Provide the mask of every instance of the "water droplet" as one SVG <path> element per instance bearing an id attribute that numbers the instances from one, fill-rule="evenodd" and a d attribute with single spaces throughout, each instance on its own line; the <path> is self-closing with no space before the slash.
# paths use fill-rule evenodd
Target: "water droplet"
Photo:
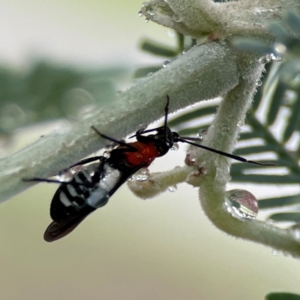
<path id="1" fill-rule="evenodd" d="M 184 50 L 182 51 L 182 55 L 186 54 L 187 52 L 188 51 Z"/>
<path id="2" fill-rule="evenodd" d="M 283 55 L 286 51 L 287 49 L 285 45 L 281 43 L 275 43 L 274 46 L 275 51 L 280 55 Z"/>
<path id="3" fill-rule="evenodd" d="M 197 133 L 197 135 L 200 141 L 202 141 L 204 138 L 204 134 Z"/>
<path id="4" fill-rule="evenodd" d="M 172 62 L 169 60 L 165 60 L 163 63 L 163 68 L 165 68 Z"/>
<path id="5" fill-rule="evenodd" d="M 132 177 L 132 181 L 144 182 L 144 181 L 148 180 L 148 179 L 150 175 L 150 173 L 148 169 L 147 168 L 143 168 L 141 169 L 135 173 Z"/>
<path id="6" fill-rule="evenodd" d="M 175 14 L 174 14 L 171 19 L 175 22 L 178 23 L 182 21 L 182 19 L 179 15 Z"/>
<path id="7" fill-rule="evenodd" d="M 147 10 L 146 12 L 148 15 L 153 17 L 154 15 L 155 17 L 155 13 L 153 9 L 149 9 L 151 10 Z"/>
<path id="8" fill-rule="evenodd" d="M 185 158 L 185 164 L 189 166 L 195 165 L 194 164 L 196 160 L 196 156 L 191 153 L 187 153 L 186 157 Z"/>
<path id="9" fill-rule="evenodd" d="M 140 10 L 138 13 L 139 18 L 140 17 L 143 17 L 144 15 L 143 11 Z"/>
<path id="10" fill-rule="evenodd" d="M 269 56 L 272 62 L 273 61 L 277 61 L 278 57 L 278 55 L 277 57 L 274 53 L 270 53 L 272 54 L 269 54 Z"/>
<path id="11" fill-rule="evenodd" d="M 177 190 L 177 186 L 175 185 L 171 186 L 170 186 L 166 189 L 170 192 L 175 192 Z"/>
<path id="12" fill-rule="evenodd" d="M 179 147 L 178 143 L 174 143 L 171 148 L 170 150 L 172 151 L 176 151 L 180 148 Z"/>
<path id="13" fill-rule="evenodd" d="M 73 178 L 73 171 L 72 173 L 71 169 L 66 169 L 61 171 L 60 171 L 56 177 L 60 182 L 70 182 Z"/>
<path id="14" fill-rule="evenodd" d="M 174 30 L 168 30 L 167 33 L 169 37 L 174 38 L 176 34 Z"/>
<path id="15" fill-rule="evenodd" d="M 206 135 L 208 131 L 206 127 L 205 129 L 200 129 L 197 134 L 197 138 L 198 137 L 200 141 L 202 141 Z"/>
<path id="16" fill-rule="evenodd" d="M 135 180 L 133 176 L 129 177 L 127 180 L 128 182 L 132 182 L 135 181 Z"/>
<path id="17" fill-rule="evenodd" d="M 277 62 L 282 60 L 282 57 L 281 59 L 280 55 L 274 53 L 270 53 L 270 54 L 265 55 L 258 59 L 260 60 L 258 60 L 261 64 L 265 64 L 270 62 L 273 61 Z"/>
<path id="18" fill-rule="evenodd" d="M 258 87 L 262 85 L 262 83 L 261 79 L 257 79 L 256 82 L 256 86 L 258 86 Z"/>
<path id="19" fill-rule="evenodd" d="M 150 18 L 145 18 L 145 22 L 148 23 L 150 20 Z"/>
<path id="20" fill-rule="evenodd" d="M 239 189 L 237 189 L 226 192 L 225 208 L 232 216 L 237 218 L 241 220 L 250 220 L 255 219 L 258 213 L 258 202 L 254 195 L 248 191 Z"/>
<path id="21" fill-rule="evenodd" d="M 282 57 L 280 56 L 275 56 L 277 57 L 273 60 L 276 62 L 278 62 L 282 61 Z"/>
<path id="22" fill-rule="evenodd" d="M 237 124 L 237 127 L 241 128 L 244 124 L 244 120 L 239 120 Z"/>
<path id="23" fill-rule="evenodd" d="M 109 151 L 104 151 L 103 156 L 105 158 L 110 158 L 111 154 L 111 152 Z"/>
<path id="24" fill-rule="evenodd" d="M 258 61 L 260 62 L 258 63 L 265 64 L 271 62 L 271 59 L 269 55 L 265 55 L 261 57 L 260 57 Z"/>
<path id="25" fill-rule="evenodd" d="M 229 127 L 227 125 L 223 125 L 222 127 L 221 125 L 221 131 L 223 134 L 227 134 L 229 130 Z"/>
<path id="26" fill-rule="evenodd" d="M 291 233 L 296 240 L 300 242 L 300 224 L 296 224 L 291 227 L 289 229 Z"/>
<path id="27" fill-rule="evenodd" d="M 279 254 L 280 253 L 276 250 L 272 250 L 272 254 L 275 256 L 278 256 Z"/>
<path id="28" fill-rule="evenodd" d="M 259 58 L 258 61 L 260 64 L 264 65 L 266 62 L 266 58 L 267 57 L 263 56 Z"/>

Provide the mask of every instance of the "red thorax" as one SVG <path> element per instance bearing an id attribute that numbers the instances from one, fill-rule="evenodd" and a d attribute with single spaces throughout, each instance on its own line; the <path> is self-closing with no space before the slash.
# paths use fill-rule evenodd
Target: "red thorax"
<path id="1" fill-rule="evenodd" d="M 130 145 L 134 147 L 139 150 L 135 152 L 126 152 L 125 154 L 127 159 L 127 163 L 133 165 L 141 165 L 144 167 L 148 167 L 154 160 L 156 158 L 161 155 L 153 143 L 144 144 L 144 143 L 139 142 L 130 143 Z"/>

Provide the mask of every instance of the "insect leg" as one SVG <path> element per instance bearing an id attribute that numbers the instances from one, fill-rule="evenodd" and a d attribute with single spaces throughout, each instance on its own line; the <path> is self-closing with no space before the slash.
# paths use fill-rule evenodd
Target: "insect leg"
<path id="1" fill-rule="evenodd" d="M 29 182 L 41 182 L 56 183 L 61 184 L 66 183 L 66 184 L 71 182 L 67 181 L 69 182 L 63 182 L 58 180 L 43 178 L 33 177 L 35 178 L 23 178 L 22 181 Z"/>
<path id="2" fill-rule="evenodd" d="M 35 177 L 31 178 L 23 178 L 22 181 L 27 182 L 45 182 L 50 183 L 65 184 L 69 184 L 71 183 L 73 179 L 69 181 L 63 181 L 52 179 L 44 178 Z M 77 185 L 82 186 L 93 186 L 93 183 L 85 182 L 84 183 L 76 182 Z"/>
<path id="3" fill-rule="evenodd" d="M 164 128 L 165 141 L 167 141 L 168 140 L 167 135 L 168 122 L 169 106 L 169 97 L 167 94 L 166 98 L 167 96 L 167 102 L 165 108 L 165 113 Z"/>
<path id="4" fill-rule="evenodd" d="M 76 167 L 74 166 L 86 164 L 94 161 L 99 160 L 101 162 L 105 159 L 106 159 L 105 157 L 101 156 L 95 156 L 93 157 L 89 157 L 91 158 L 84 159 L 70 166 L 69 168 Z"/>
<path id="5" fill-rule="evenodd" d="M 103 138 L 104 138 L 118 144 L 128 148 L 133 149 L 136 151 L 136 148 L 135 148 L 129 144 L 125 143 L 127 142 L 117 140 L 108 136 L 107 136 L 103 134 L 97 129 L 93 126 L 90 127 L 99 135 Z"/>
<path id="6" fill-rule="evenodd" d="M 154 131 L 158 131 L 162 129 L 165 129 L 165 139 L 167 139 L 167 132 L 168 124 L 167 126 L 168 121 L 169 107 L 169 97 L 167 94 L 167 102 L 165 107 L 165 111 L 164 126 L 162 126 L 155 128 L 147 130 L 141 129 L 137 131 L 135 135 L 130 136 L 129 138 L 138 137 L 145 133 L 153 132 Z"/>

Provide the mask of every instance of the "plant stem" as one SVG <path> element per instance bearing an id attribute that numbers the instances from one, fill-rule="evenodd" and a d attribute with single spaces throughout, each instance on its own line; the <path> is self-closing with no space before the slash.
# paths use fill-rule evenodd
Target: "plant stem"
<path id="1" fill-rule="evenodd" d="M 205 213 L 215 226 L 231 235 L 263 244 L 284 252 L 290 254 L 295 257 L 300 257 L 300 244 L 289 230 L 284 230 L 261 221 L 242 221 L 235 218 L 223 208 L 225 197 L 225 185 L 228 179 L 228 163 L 224 163 L 225 157 L 220 157 L 216 158 L 209 152 L 203 152 L 201 156 L 205 163 L 207 170 L 207 175 L 201 179 L 200 189 L 199 193 L 202 206 Z M 239 121 L 244 119 L 247 109 L 251 103 L 253 94 L 256 88 L 255 85 L 254 75 L 261 72 L 261 66 L 257 65 L 251 72 L 248 77 L 242 78 L 240 84 L 227 94 L 219 108 L 211 131 L 210 129 L 205 142 L 209 147 L 215 147 L 224 151 L 232 151 L 233 144 L 238 134 L 239 128 L 237 125 Z M 225 126 L 226 131 L 224 134 L 224 127 Z"/>
<path id="2" fill-rule="evenodd" d="M 87 118 L 66 134 L 53 134 L 42 138 L 26 148 L 10 156 L 0 160 L 0 203 L 24 190 L 34 183 L 23 182 L 22 178 L 42 177 L 46 178 L 55 174 L 79 160 L 102 148 L 108 142 L 98 137 L 90 128 L 92 125 L 107 135 L 119 139 L 143 127 L 163 116 L 166 96 L 170 95 L 170 112 L 174 111 L 200 101 L 213 98 L 230 90 L 238 83 L 238 75 L 234 56 L 225 44 L 210 43 L 205 45 L 195 46 L 185 54 L 165 68 L 151 76 L 143 79 L 130 89 L 118 96 L 118 100 L 107 107 L 97 109 Z"/>

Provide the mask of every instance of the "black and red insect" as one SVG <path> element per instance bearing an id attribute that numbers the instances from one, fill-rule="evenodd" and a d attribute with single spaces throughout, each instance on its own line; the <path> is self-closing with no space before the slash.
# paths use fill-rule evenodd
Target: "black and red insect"
<path id="1" fill-rule="evenodd" d="M 44 235 L 44 239 L 49 242 L 57 240 L 65 236 L 72 231 L 91 213 L 102 206 L 106 205 L 111 196 L 117 191 L 119 187 L 131 177 L 135 173 L 142 168 L 146 168 L 158 157 L 163 156 L 173 147 L 174 143 L 179 142 L 187 143 L 207 150 L 239 161 L 261 165 L 265 165 L 254 161 L 250 161 L 238 156 L 204 146 L 190 141 L 186 138 L 180 137 L 178 133 L 172 132 L 168 126 L 169 97 L 167 95 L 167 102 L 165 108 L 164 126 L 148 130 L 141 129 L 135 133 L 136 141 L 131 143 L 116 140 L 101 133 L 94 126 L 90 127 L 99 135 L 117 145 L 106 155 L 93 157 L 82 160 L 71 166 L 67 170 L 63 170 L 61 173 L 68 172 L 71 174 L 69 180 L 56 180 L 44 178 L 39 178 L 23 179 L 26 181 L 34 181 L 56 183 L 60 184 L 52 200 L 50 210 L 50 215 L 53 221 L 46 230 Z"/>

